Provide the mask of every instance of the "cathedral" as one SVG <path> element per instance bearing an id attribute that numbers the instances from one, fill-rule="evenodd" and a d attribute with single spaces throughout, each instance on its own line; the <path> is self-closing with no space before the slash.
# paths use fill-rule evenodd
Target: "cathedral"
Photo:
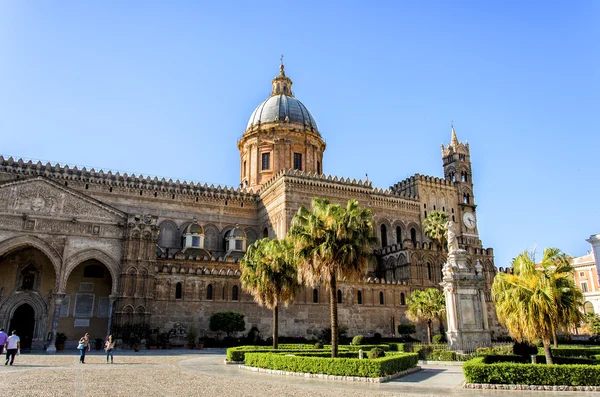
<path id="1" fill-rule="evenodd" d="M 265 338 L 272 332 L 271 311 L 258 305 L 241 289 L 239 263 L 249 245 L 262 237 L 284 237 L 299 206 L 309 206 L 313 197 L 329 198 L 332 202 L 345 204 L 351 198 L 373 211 L 375 232 L 380 242 L 375 250 L 376 260 L 360 282 L 340 284 L 337 293 L 340 326 L 348 327 L 348 335 L 380 333 L 385 336 L 395 336 L 397 325 L 406 322 L 406 301 L 414 290 L 440 286 L 447 251 L 423 233 L 422 223 L 429 212 L 442 210 L 455 223 L 460 247 L 467 251 L 469 264 L 481 263 L 486 281 L 485 300 L 490 301 L 490 286 L 496 272 L 492 248 L 484 248 L 479 237 L 469 144 L 460 142 L 452 127 L 449 144 L 441 147 L 443 178 L 417 174 L 386 189 L 373 187 L 371 182 L 327 175 L 324 168 L 326 144 L 310 111 L 293 95 L 292 82 L 281 64 L 279 73 L 272 81 L 272 92 L 251 114 L 245 130 L 237 144 L 240 156 L 240 186 L 233 188 L 176 181 L 63 165 L 0 157 L 0 327 L 17 330 L 24 347 L 53 350 L 57 332 L 66 336 L 68 348 L 76 346 L 78 338 L 87 332 L 92 339 L 103 338 L 111 332 L 126 340 L 132 332 L 146 339 L 159 332 L 179 338 L 192 328 L 200 335 L 209 335 L 208 318 L 217 311 L 233 311 L 245 314 L 246 332 L 255 326 Z M 329 325 L 328 295 L 324 287 L 305 287 L 289 307 L 280 309 L 279 335 L 311 337 Z M 496 324 L 493 305 L 489 304 L 489 324 Z"/>

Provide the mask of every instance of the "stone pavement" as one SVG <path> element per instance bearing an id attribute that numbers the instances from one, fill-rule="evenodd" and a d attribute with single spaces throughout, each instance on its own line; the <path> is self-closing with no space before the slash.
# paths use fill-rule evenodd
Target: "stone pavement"
<path id="1" fill-rule="evenodd" d="M 115 364 L 107 364 L 101 352 L 92 352 L 86 358 L 86 364 L 78 364 L 78 352 L 74 351 L 55 355 L 37 354 L 24 354 L 17 357 L 13 367 L 0 365 L 0 395 L 13 397 L 24 396 L 69 396 L 79 397 L 112 396 L 253 396 L 259 397 L 298 396 L 314 397 L 327 396 L 418 396 L 499 396 L 512 397 L 583 396 L 592 397 L 594 393 L 586 392 L 551 392 L 476 390 L 465 390 L 460 387 L 464 379 L 461 366 L 421 365 L 423 370 L 405 377 L 381 384 L 353 383 L 258 373 L 240 369 L 236 366 L 223 364 L 225 353 L 223 349 L 200 350 L 159 350 L 134 352 L 128 351 L 115 351 Z"/>

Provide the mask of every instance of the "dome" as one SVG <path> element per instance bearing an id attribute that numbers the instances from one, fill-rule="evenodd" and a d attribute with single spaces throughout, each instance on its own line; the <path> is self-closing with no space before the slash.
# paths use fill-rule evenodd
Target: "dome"
<path id="1" fill-rule="evenodd" d="M 195 219 L 194 222 L 187 226 L 184 232 L 184 234 L 205 234 L 204 231 L 203 227 L 196 223 Z"/>
<path id="2" fill-rule="evenodd" d="M 233 237 L 246 238 L 246 233 L 240 228 L 236 226 L 236 227 L 230 231 L 228 237 Z"/>
<path id="3" fill-rule="evenodd" d="M 261 103 L 253 112 L 248 122 L 246 129 L 247 130 L 256 125 L 267 123 L 282 122 L 297 123 L 313 129 L 317 131 L 317 126 L 315 121 L 310 113 L 304 105 L 297 99 L 291 96 L 281 94 L 271 96 Z"/>

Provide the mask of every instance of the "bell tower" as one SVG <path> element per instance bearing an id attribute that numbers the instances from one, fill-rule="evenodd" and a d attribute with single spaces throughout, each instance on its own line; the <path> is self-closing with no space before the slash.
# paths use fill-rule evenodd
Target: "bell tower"
<path id="1" fill-rule="evenodd" d="M 445 179 L 455 182 L 457 197 L 457 201 L 459 212 L 458 222 L 460 225 L 460 231 L 463 236 L 469 236 L 478 238 L 476 210 L 472 178 L 472 171 L 469 146 L 468 142 L 463 143 L 458 140 L 454 127 L 452 125 L 451 134 L 451 143 L 447 146 L 441 145 L 442 159 Z"/>

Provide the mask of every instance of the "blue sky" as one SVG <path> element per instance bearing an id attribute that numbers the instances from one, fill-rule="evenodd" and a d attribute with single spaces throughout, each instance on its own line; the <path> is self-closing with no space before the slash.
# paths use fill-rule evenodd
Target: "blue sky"
<path id="1" fill-rule="evenodd" d="M 323 166 L 325 173 L 359 179 L 368 173 L 375 186 L 385 188 L 415 173 L 442 176 L 440 143 L 448 144 L 452 120 L 460 140 L 470 142 L 480 236 L 486 246 L 495 248 L 496 266 L 504 266 L 521 251 L 556 246 L 572 256 L 584 255 L 590 246 L 584 239 L 600 231 L 598 152 L 600 145 L 600 2 L 508 1 L 420 1 L 266 2 L 214 1 L 0 1 L 0 154 L 234 186 L 239 183 L 239 156 L 236 145 L 254 108 L 270 94 L 270 80 L 277 74 L 280 53 L 285 54 L 286 72 L 293 79 L 295 95 L 309 108 L 328 144 Z"/>

